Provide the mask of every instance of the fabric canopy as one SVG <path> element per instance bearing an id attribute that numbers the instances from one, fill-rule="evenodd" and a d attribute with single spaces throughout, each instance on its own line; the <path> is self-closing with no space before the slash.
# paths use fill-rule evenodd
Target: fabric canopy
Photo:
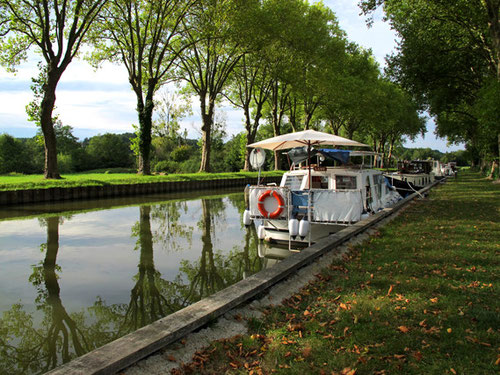
<path id="1" fill-rule="evenodd" d="M 294 148 L 287 152 L 288 157 L 289 157 L 293 164 L 298 164 L 302 162 L 307 160 L 309 155 L 307 147 L 303 146 L 305 147 L 302 147 Z M 311 149 L 310 155 L 313 156 L 316 154 L 316 150 Z"/>
<path id="2" fill-rule="evenodd" d="M 248 145 L 247 147 L 257 148 L 258 147 L 275 151 L 280 150 L 303 146 L 325 145 L 340 146 L 348 146 L 369 147 L 371 146 L 338 136 L 313 130 L 304 130 L 306 131 L 296 132 L 278 136 Z"/>
<path id="3" fill-rule="evenodd" d="M 341 162 L 342 164 L 346 164 L 348 163 L 351 151 L 347 150 L 331 149 L 320 149 L 319 152 L 323 155 L 331 159 Z"/>

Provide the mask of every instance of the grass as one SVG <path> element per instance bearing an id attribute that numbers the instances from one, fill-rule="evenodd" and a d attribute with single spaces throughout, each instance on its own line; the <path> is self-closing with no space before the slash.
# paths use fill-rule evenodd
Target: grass
<path id="1" fill-rule="evenodd" d="M 500 301 L 499 294 L 500 268 L 500 187 L 471 172 L 464 172 L 459 178 L 433 190 L 427 199 L 415 201 L 397 218 L 364 243 L 351 249 L 348 258 L 327 266 L 314 282 L 280 305 L 267 309 L 263 318 L 249 320 L 249 334 L 215 342 L 208 348 L 193 357 L 193 362 L 184 365 L 182 372 L 244 374 L 449 374 L 498 374 L 500 370 Z"/>
<path id="2" fill-rule="evenodd" d="M 100 185 L 121 184 L 154 183 L 156 182 L 175 181 L 208 180 L 253 177 L 257 178 L 259 172 L 243 172 L 209 173 L 175 174 L 143 176 L 133 173 L 108 173 L 108 171 L 97 171 L 99 172 L 70 174 L 63 175 L 61 180 L 48 180 L 44 179 L 43 175 L 24 175 L 20 174 L 4 175 L 0 175 L 0 191 L 32 189 L 41 189 L 57 187 L 102 186 Z M 283 171 L 269 171 L 267 172 L 262 172 L 262 177 L 281 176 Z"/>

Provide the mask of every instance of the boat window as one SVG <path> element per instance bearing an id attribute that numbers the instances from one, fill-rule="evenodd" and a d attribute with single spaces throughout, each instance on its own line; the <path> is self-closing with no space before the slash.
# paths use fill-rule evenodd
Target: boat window
<path id="1" fill-rule="evenodd" d="M 335 178 L 335 188 L 339 190 L 357 189 L 356 178 L 356 176 L 346 176 L 336 175 Z"/>
<path id="2" fill-rule="evenodd" d="M 315 189 L 328 189 L 328 176 L 312 176 L 312 188 Z"/>
<path id="3" fill-rule="evenodd" d="M 285 184 L 284 186 L 290 189 L 291 190 L 299 190 L 301 186 L 304 176 L 302 175 L 296 176 L 298 175 L 290 175 L 286 177 Z"/>

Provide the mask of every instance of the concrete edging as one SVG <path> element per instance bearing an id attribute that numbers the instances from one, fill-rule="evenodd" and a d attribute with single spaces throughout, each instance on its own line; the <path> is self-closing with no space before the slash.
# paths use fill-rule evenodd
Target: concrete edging
<path id="1" fill-rule="evenodd" d="M 259 272 L 217 293 L 125 336 L 94 350 L 47 373 L 52 375 L 67 374 L 113 374 L 129 366 L 179 339 L 231 310 L 242 303 L 263 292 L 271 286 L 281 281 L 299 269 L 374 225 L 399 210 L 415 198 L 424 194 L 442 181 L 437 181 L 402 200 L 393 207 L 385 209 L 368 218 L 331 235 L 291 257 L 286 258 L 271 268 Z"/>
<path id="2" fill-rule="evenodd" d="M 244 186 L 248 184 L 255 183 L 256 178 L 243 177 L 245 178 L 241 178 L 206 180 L 180 181 L 173 181 L 133 184 L 114 184 L 98 186 L 70 187 L 39 189 L 13 190 L 9 191 L 0 191 L 0 207 L 4 206 L 61 201 L 68 200 L 96 199 L 113 197 L 117 197 L 146 194 L 181 192 L 188 191 L 208 189 L 217 189 Z M 279 183 L 282 177 L 266 177 L 266 182 L 274 182 Z"/>

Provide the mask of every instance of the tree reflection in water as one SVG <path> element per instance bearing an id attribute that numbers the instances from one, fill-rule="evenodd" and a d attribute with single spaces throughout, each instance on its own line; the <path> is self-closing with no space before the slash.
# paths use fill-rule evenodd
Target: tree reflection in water
<path id="1" fill-rule="evenodd" d="M 26 312 L 20 303 L 14 304 L 10 310 L 5 312 L 0 320 L 0 374 L 32 374 L 45 372 L 59 365 L 167 315 L 220 290 L 261 269 L 262 261 L 257 255 L 257 238 L 254 225 L 244 229 L 244 242 L 236 238 L 231 250 L 216 250 L 218 233 L 226 224 L 227 202 L 238 210 L 238 219 L 241 224 L 241 215 L 244 209 L 243 196 L 239 194 L 226 199 L 220 197 L 201 200 L 201 217 L 197 224 L 201 240 L 201 254 L 195 262 L 183 261 L 174 280 L 165 280 L 155 267 L 154 258 L 154 244 L 170 251 L 183 249 L 178 240 L 182 238 L 191 244 L 194 228 L 181 222 L 180 209 L 188 210 L 184 202 L 169 202 L 165 204 L 139 207 L 139 221 L 132 227 L 132 235 L 137 237 L 136 248 L 139 252 L 138 269 L 128 303 L 108 304 L 98 295 L 94 304 L 75 313 L 68 313 L 62 303 L 57 273 L 63 272 L 57 264 L 59 248 L 59 225 L 63 223 L 63 218 L 55 216 L 41 219 L 41 224 L 47 228 L 47 241 L 40 246 L 45 255 L 44 260 L 34 267 L 29 280 L 37 289 L 35 305 L 42 315 Z"/>
<path id="2" fill-rule="evenodd" d="M 0 373 L 7 374 L 43 373 L 62 363 L 84 354 L 92 349 L 93 345 L 89 344 L 89 333 L 79 328 L 84 326 L 84 320 L 81 314 L 68 314 L 62 303 L 60 296 L 60 288 L 56 272 L 61 270 L 56 262 L 59 249 L 59 226 L 64 218 L 58 216 L 45 218 L 40 220 L 41 225 L 47 227 L 47 242 L 40 246 L 42 252 L 45 252 L 44 260 L 33 266 L 33 272 L 29 279 L 37 290 L 37 296 L 35 302 L 36 308 L 44 314 L 41 323 L 34 327 L 34 317 L 24 311 L 21 304 L 14 304 L 11 310 L 4 312 L 3 317 L 0 321 Z"/>
<path id="3" fill-rule="evenodd" d="M 135 277 L 136 281 L 135 285 L 131 292 L 130 302 L 126 311 L 123 323 L 126 331 L 135 330 L 139 328 L 171 313 L 180 308 L 167 299 L 162 293 L 162 288 L 167 282 L 161 278 L 161 274 L 155 269 L 153 255 L 153 238 L 151 228 L 151 206 L 140 206 L 140 218 L 139 225 L 134 227 L 133 231 L 133 235 L 139 237 L 137 243 L 136 250 L 138 247 L 140 251 L 139 266 L 138 264 L 139 272 Z"/>
<path id="4" fill-rule="evenodd" d="M 202 216 L 198 224 L 202 231 L 201 237 L 202 243 L 202 252 L 198 261 L 191 263 L 183 260 L 180 271 L 188 277 L 188 285 L 181 285 L 180 278 L 177 279 L 179 291 L 186 290 L 185 299 L 191 303 L 210 295 L 240 280 L 245 276 L 261 270 L 261 262 L 257 255 L 256 245 L 252 248 L 257 238 L 253 225 L 246 228 L 245 242 L 242 250 L 239 246 L 234 246 L 230 252 L 214 251 L 214 237 L 217 229 L 224 225 L 225 218 L 221 216 L 225 209 L 223 200 L 207 199 L 202 199 Z"/>

